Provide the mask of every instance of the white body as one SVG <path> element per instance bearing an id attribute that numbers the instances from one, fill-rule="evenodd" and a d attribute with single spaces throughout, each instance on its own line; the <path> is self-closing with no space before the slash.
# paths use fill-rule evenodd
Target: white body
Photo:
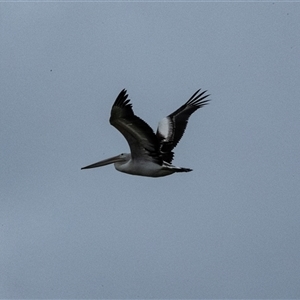
<path id="1" fill-rule="evenodd" d="M 192 170 L 190 169 L 176 167 L 168 163 L 164 162 L 162 166 L 152 161 L 142 160 L 132 160 L 130 154 L 121 154 L 121 156 L 126 156 L 127 160 L 129 157 L 129 160 L 125 161 L 119 161 L 114 163 L 115 169 L 121 172 L 129 174 L 150 177 L 160 177 L 169 175 L 175 172 L 187 172 Z"/>

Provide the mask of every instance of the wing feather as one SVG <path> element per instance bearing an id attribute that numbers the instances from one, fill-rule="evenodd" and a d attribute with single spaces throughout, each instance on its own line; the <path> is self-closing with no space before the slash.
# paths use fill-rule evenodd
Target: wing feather
<path id="1" fill-rule="evenodd" d="M 151 160 L 162 165 L 163 162 L 161 153 L 160 152 L 160 146 L 159 141 L 150 126 L 144 121 L 135 115 L 133 111 L 132 106 L 128 97 L 126 89 L 123 89 L 118 96 L 115 101 L 112 107 L 110 119 L 110 124 L 120 131 L 127 141 L 129 145 L 131 153 L 132 158 L 135 159 Z"/>
<path id="2" fill-rule="evenodd" d="M 198 109 L 209 103 L 209 100 L 206 98 L 210 95 L 205 93 L 208 91 L 202 91 L 202 93 L 200 88 L 192 95 L 188 101 L 175 111 L 168 116 L 162 119 L 159 124 L 156 135 L 160 141 L 161 145 L 161 150 L 164 160 L 171 163 L 174 155 L 172 151 L 176 146 L 182 137 L 184 133 L 187 126 L 188 120 L 192 113 L 193 113 Z"/>

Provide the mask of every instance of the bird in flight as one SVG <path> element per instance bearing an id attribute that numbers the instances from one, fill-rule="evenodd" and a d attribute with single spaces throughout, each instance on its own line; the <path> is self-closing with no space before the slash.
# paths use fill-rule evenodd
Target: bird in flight
<path id="1" fill-rule="evenodd" d="M 113 126 L 125 137 L 129 145 L 131 153 L 125 153 L 94 163 L 80 169 L 87 169 L 99 167 L 114 163 L 115 169 L 119 171 L 133 175 L 152 177 L 160 177 L 170 175 L 177 172 L 189 172 L 193 169 L 173 166 L 172 162 L 174 155 L 173 150 L 181 139 L 187 126 L 188 120 L 192 113 L 208 103 L 208 95 L 206 91 L 197 90 L 185 104 L 159 122 L 156 134 L 146 122 L 134 114 L 130 100 L 128 97 L 127 90 L 123 89 L 119 94 L 114 103 L 111 110 L 110 123 Z"/>

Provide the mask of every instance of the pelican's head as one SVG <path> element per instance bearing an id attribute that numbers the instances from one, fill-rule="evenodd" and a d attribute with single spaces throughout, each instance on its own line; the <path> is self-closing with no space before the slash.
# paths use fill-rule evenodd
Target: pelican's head
<path id="1" fill-rule="evenodd" d="M 82 168 L 80 169 L 87 169 L 99 167 L 114 163 L 116 165 L 123 164 L 130 160 L 131 156 L 130 154 L 126 153 L 122 153 L 122 154 L 106 159 L 95 163 Z"/>

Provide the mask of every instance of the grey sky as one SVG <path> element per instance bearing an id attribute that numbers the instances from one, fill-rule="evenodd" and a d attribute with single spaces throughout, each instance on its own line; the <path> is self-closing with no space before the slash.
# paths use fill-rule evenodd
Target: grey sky
<path id="1" fill-rule="evenodd" d="M 300 118 L 300 3 L 52 3 L 0 3 L 1 123 L 0 298 L 300 298 L 300 178 L 299 174 Z M 175 151 L 174 165 L 193 168 L 193 172 L 155 179 L 132 176 L 117 172 L 112 166 L 81 171 L 80 167 L 129 150 L 126 141 L 108 122 L 111 105 L 122 88 L 127 88 L 135 112 L 155 129 L 159 120 L 179 107 L 199 88 L 208 89 L 212 102 L 192 115 L 185 134 Z"/>

